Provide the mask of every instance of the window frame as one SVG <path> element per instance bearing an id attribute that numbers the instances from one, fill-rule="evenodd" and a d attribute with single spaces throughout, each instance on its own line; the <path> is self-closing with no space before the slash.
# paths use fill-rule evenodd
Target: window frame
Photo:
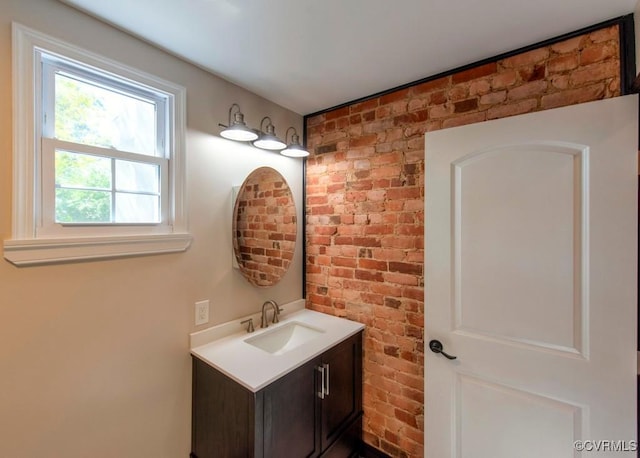
<path id="1" fill-rule="evenodd" d="M 13 182 L 12 239 L 4 241 L 4 258 L 17 265 L 26 265 L 184 251 L 189 247 L 192 238 L 187 228 L 185 193 L 185 172 L 186 90 L 182 87 L 41 33 L 13 22 L 13 111 L 14 127 L 13 150 Z M 54 228 L 46 226 L 43 214 L 52 210 L 43 202 L 46 195 L 42 186 L 51 186 L 51 174 L 47 177 L 43 170 L 45 164 L 50 169 L 51 163 L 46 157 L 53 145 L 71 146 L 76 144 L 45 137 L 42 131 L 43 107 L 41 98 L 43 82 L 41 60 L 42 54 L 68 62 L 72 67 L 93 69 L 104 74 L 166 96 L 166 131 L 162 133 L 167 162 L 164 200 L 160 224 L 57 224 Z M 102 148 L 82 146 L 99 153 Z"/>

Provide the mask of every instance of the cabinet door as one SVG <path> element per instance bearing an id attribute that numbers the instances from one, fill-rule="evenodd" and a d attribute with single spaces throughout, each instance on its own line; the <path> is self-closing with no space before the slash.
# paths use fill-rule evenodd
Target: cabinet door
<path id="1" fill-rule="evenodd" d="M 326 386 L 328 393 L 321 402 L 322 406 L 321 439 L 322 450 L 326 449 L 362 415 L 362 334 L 359 333 L 326 352 L 322 357 L 322 364 L 325 369 Z"/>
<path id="2" fill-rule="evenodd" d="M 254 419 L 256 408 L 256 400 L 253 394 L 226 376 L 197 358 L 193 358 L 192 445 L 191 457 L 208 458 L 224 457 L 233 458 L 260 457 L 260 454 L 254 455 L 254 449 L 260 449 L 262 445 L 260 441 L 261 435 L 257 435 Z"/>
<path id="3" fill-rule="evenodd" d="M 262 391 L 264 414 L 264 458 L 271 458 L 294 457 L 298 458 L 318 456 L 320 451 L 319 429 L 315 427 L 319 422 L 320 414 L 317 393 L 319 388 L 317 368 L 320 362 L 320 358 L 316 358 L 268 386 Z"/>

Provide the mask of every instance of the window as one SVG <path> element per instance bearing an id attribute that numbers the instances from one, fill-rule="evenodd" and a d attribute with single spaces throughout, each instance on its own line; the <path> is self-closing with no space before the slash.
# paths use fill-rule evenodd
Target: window
<path id="1" fill-rule="evenodd" d="M 190 242 L 184 219 L 184 89 L 18 25 L 14 23 L 14 178 L 13 239 L 5 241 L 5 258 L 17 265 L 186 250 Z"/>

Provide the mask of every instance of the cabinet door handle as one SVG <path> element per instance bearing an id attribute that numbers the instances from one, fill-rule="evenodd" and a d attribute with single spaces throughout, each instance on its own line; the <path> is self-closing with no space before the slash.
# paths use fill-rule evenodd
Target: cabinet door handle
<path id="1" fill-rule="evenodd" d="M 320 372 L 321 376 L 321 382 L 320 389 L 317 393 L 317 394 L 320 399 L 324 399 L 325 395 L 325 373 L 324 366 L 318 366 L 317 369 Z"/>
<path id="2" fill-rule="evenodd" d="M 324 393 L 327 396 L 329 396 L 329 392 L 330 378 L 329 364 L 327 363 L 328 364 L 323 364 L 323 367 L 326 373 L 325 377 L 325 384 L 326 382 Z"/>

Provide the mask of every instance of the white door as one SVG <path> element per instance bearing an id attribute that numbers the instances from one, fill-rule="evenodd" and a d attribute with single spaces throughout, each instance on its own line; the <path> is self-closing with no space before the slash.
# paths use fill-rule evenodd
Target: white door
<path id="1" fill-rule="evenodd" d="M 636 326 L 638 97 L 627 96 L 435 132 L 426 134 L 425 289 L 425 451 L 427 458 L 565 458 L 581 456 L 637 456 L 615 450 L 633 449 L 636 436 Z M 431 339 L 442 342 L 445 353 L 458 357 L 453 361 L 428 349 Z"/>

